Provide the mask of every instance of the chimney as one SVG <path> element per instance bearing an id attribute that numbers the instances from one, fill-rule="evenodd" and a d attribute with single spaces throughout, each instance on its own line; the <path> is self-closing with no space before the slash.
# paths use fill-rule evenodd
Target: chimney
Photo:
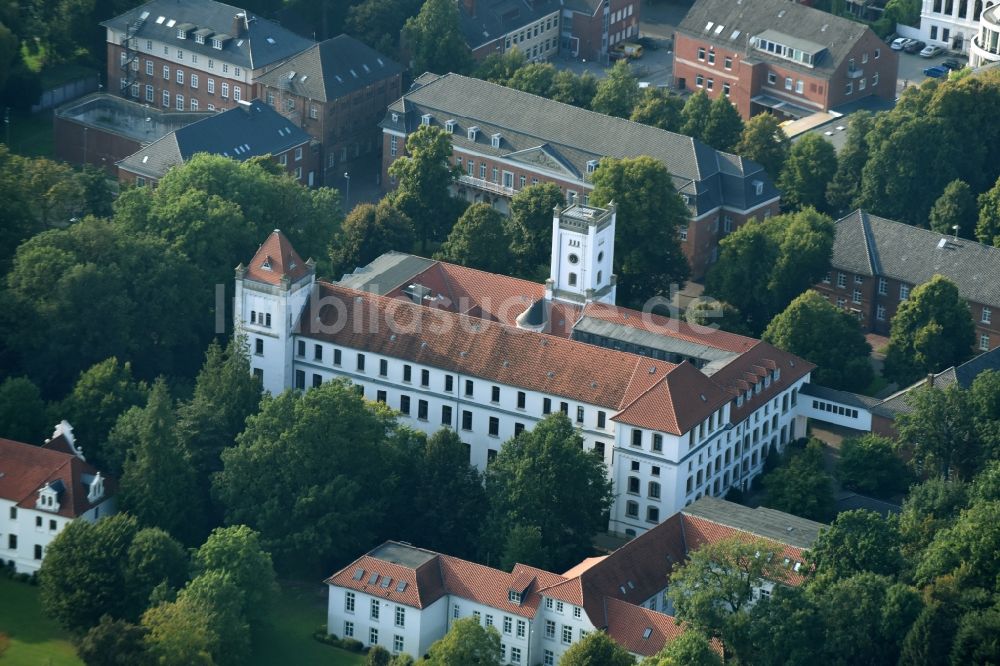
<path id="1" fill-rule="evenodd" d="M 240 12 L 233 17 L 232 32 L 234 38 L 242 38 L 246 36 L 246 13 Z"/>
<path id="2" fill-rule="evenodd" d="M 928 373 L 926 379 L 926 386 L 929 388 L 934 388 L 935 381 L 935 377 L 934 373 Z"/>
<path id="3" fill-rule="evenodd" d="M 475 8 L 476 10 L 476 0 L 463 0 L 463 3 L 465 10 L 470 16 L 475 17 L 476 15 Z"/>

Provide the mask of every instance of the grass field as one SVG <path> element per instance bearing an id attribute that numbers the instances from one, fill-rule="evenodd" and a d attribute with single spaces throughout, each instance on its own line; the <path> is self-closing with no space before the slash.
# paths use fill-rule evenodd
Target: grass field
<path id="1" fill-rule="evenodd" d="M 251 666 L 270 666 L 284 663 L 299 666 L 359 666 L 365 659 L 360 655 L 319 643 L 312 638 L 312 633 L 326 622 L 326 596 L 316 594 L 317 584 L 310 587 L 287 584 L 282 587 L 282 591 L 275 603 L 269 622 L 254 638 Z"/>
<path id="2" fill-rule="evenodd" d="M 43 616 L 38 599 L 38 588 L 1 577 L 0 582 L 0 632 L 8 636 L 10 644 L 0 656 L 0 666 L 83 666 L 66 635 L 55 622 Z"/>
<path id="3" fill-rule="evenodd" d="M 29 157 L 45 157 L 52 158 L 54 151 L 53 115 L 51 111 L 43 111 L 36 114 L 11 111 L 10 116 L 10 148 L 12 152 Z M 0 134 L 0 142 L 5 140 L 4 134 Z M 0 126 L 0 132 L 5 132 L 7 128 Z"/>

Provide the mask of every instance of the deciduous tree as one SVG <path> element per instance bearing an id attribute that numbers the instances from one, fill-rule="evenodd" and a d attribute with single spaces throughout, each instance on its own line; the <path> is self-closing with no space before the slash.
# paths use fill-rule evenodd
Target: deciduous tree
<path id="1" fill-rule="evenodd" d="M 632 112 L 630 120 L 673 132 L 677 132 L 681 125 L 681 116 L 684 105 L 683 99 L 660 88 L 648 87 L 643 93 Z"/>
<path id="2" fill-rule="evenodd" d="M 931 229 L 937 232 L 950 235 L 954 234 L 967 239 L 974 239 L 976 222 L 978 213 L 977 202 L 968 184 L 957 178 L 948 184 L 930 210 L 929 222 Z"/>
<path id="3" fill-rule="evenodd" d="M 728 303 L 709 298 L 703 298 L 695 301 L 689 305 L 685 311 L 685 318 L 689 323 L 701 326 L 715 328 L 740 335 L 750 335 L 750 329 L 746 326 L 743 316 L 737 308 Z"/>
<path id="4" fill-rule="evenodd" d="M 843 214 L 856 205 L 860 192 L 862 173 L 869 154 L 867 136 L 873 125 L 873 116 L 865 110 L 851 114 L 846 135 L 845 144 L 838 155 L 837 170 L 826 189 L 826 196 L 830 212 L 839 215 Z"/>
<path id="5" fill-rule="evenodd" d="M 703 140 L 712 147 L 725 152 L 732 152 L 740 141 L 744 126 L 743 122 L 736 108 L 725 95 L 720 95 L 711 102 L 708 116 L 704 129 Z"/>
<path id="6" fill-rule="evenodd" d="M 481 61 L 474 74 L 477 78 L 501 85 L 506 85 L 516 72 L 526 65 L 525 53 L 515 46 L 503 53 L 492 53 Z"/>
<path id="7" fill-rule="evenodd" d="M 995 556 L 1000 550 L 1000 501 L 980 501 L 962 511 L 954 525 L 940 530 L 924 552 L 916 569 L 915 579 L 918 584 L 927 584 L 942 576 L 955 576 L 955 584 L 961 589 L 976 587 L 987 589 L 992 589 L 1000 572 L 1000 563 Z"/>
<path id="8" fill-rule="evenodd" d="M 901 569 L 903 562 L 900 550 L 900 536 L 894 523 L 871 511 L 862 509 L 839 513 L 828 528 L 824 528 L 808 552 L 808 559 L 815 567 L 815 575 L 835 580 L 848 577 L 861 572 L 867 572 L 894 577 Z"/>
<path id="9" fill-rule="evenodd" d="M 450 0 L 426 0 L 417 14 L 406 21 L 403 30 L 404 47 L 412 56 L 410 70 L 417 73 L 430 72 L 445 74 L 451 72 L 464 73 L 470 69 L 472 61 L 470 51 L 460 30 L 458 5 Z"/>
<path id="10" fill-rule="evenodd" d="M 548 265 L 550 260 L 553 210 L 564 206 L 565 200 L 558 186 L 553 183 L 542 183 L 527 186 L 512 197 L 510 208 L 510 214 L 504 221 L 504 227 L 510 242 L 510 251 L 516 263 L 518 273 L 525 277 L 548 276 Z"/>
<path id="11" fill-rule="evenodd" d="M 975 237 L 981 243 L 1000 247 L 1000 178 L 997 183 L 994 187 L 980 195 L 978 199 L 979 214 L 975 230 Z"/>
<path id="12" fill-rule="evenodd" d="M 682 111 L 680 133 L 700 140 L 704 140 L 705 129 L 711 108 L 711 102 L 704 90 L 699 90 L 686 100 Z"/>
<path id="13" fill-rule="evenodd" d="M 235 587 L 243 595 L 241 613 L 253 624 L 259 622 L 269 608 L 277 591 L 277 584 L 270 554 L 263 549 L 259 534 L 244 524 L 215 529 L 193 555 L 193 566 L 200 576 L 212 572 L 221 572 L 227 575 Z"/>
<path id="14" fill-rule="evenodd" d="M 885 376 L 902 385 L 912 382 L 928 373 L 934 373 L 963 362 L 971 356 L 974 337 L 974 327 L 968 305 L 961 297 L 955 284 L 943 276 L 935 275 L 931 280 L 914 288 L 907 299 L 900 304 L 892 321 L 884 371 Z"/>
<path id="15" fill-rule="evenodd" d="M 46 405 L 37 386 L 26 377 L 9 377 L 0 384 L 0 437 L 30 444 L 41 445 L 45 436 L 52 426 Z"/>
<path id="16" fill-rule="evenodd" d="M 638 81 L 625 60 L 619 60 L 611 69 L 607 70 L 605 77 L 598 81 L 596 91 L 591 102 L 591 109 L 597 112 L 621 118 L 629 118 L 640 97 Z"/>
<path id="17" fill-rule="evenodd" d="M 831 477 L 824 471 L 822 443 L 813 438 L 800 453 L 794 448 L 787 449 L 785 464 L 763 477 L 762 483 L 765 490 L 764 505 L 787 513 L 822 522 L 828 520 L 833 513 L 834 501 Z"/>
<path id="18" fill-rule="evenodd" d="M 873 380 L 873 372 L 870 359 L 871 347 L 866 340 L 857 319 L 833 305 L 817 292 L 808 290 L 796 298 L 768 324 L 763 337 L 765 341 L 814 363 L 818 366 L 812 375 L 817 383 L 846 391 L 863 391 Z"/>
<path id="19" fill-rule="evenodd" d="M 446 635 L 431 645 L 424 661 L 430 666 L 500 666 L 500 633 L 493 627 L 483 628 L 475 618 L 469 617 L 454 621 Z"/>
<path id="20" fill-rule="evenodd" d="M 860 437 L 849 437 L 842 442 L 837 472 L 838 479 L 845 487 L 867 495 L 886 498 L 906 491 L 911 481 L 912 477 L 904 462 L 896 452 L 892 440 L 873 433 L 869 433 Z"/>
<path id="21" fill-rule="evenodd" d="M 528 93 L 544 97 L 550 97 L 556 71 L 555 67 L 550 63 L 536 63 L 525 64 L 515 71 L 506 83 L 507 86 Z"/>
<path id="22" fill-rule="evenodd" d="M 769 113 L 761 113 L 753 117 L 745 123 L 738 143 L 735 147 L 735 153 L 761 164 L 772 179 L 776 179 L 780 174 L 788 157 L 790 148 L 790 141 L 774 115 Z"/>
<path id="23" fill-rule="evenodd" d="M 678 637 L 668 642 L 662 650 L 655 655 L 647 658 L 641 662 L 642 666 L 723 666 L 722 658 L 713 648 L 708 639 L 701 633 L 692 629 L 687 629 Z"/>
<path id="24" fill-rule="evenodd" d="M 837 170 L 837 157 L 833 145 L 822 137 L 816 134 L 808 133 L 792 145 L 788 156 L 777 182 L 778 187 L 782 192 L 782 204 L 791 210 L 798 210 L 808 206 L 824 212 L 827 208 L 826 197 L 827 186 L 833 178 Z"/>
<path id="25" fill-rule="evenodd" d="M 146 652 L 145 641 L 146 630 L 140 626 L 124 620 L 112 618 L 108 615 L 103 615 L 98 624 L 90 628 L 77 644 L 77 655 L 88 666 L 145 666 L 150 663 Z"/>
<path id="26" fill-rule="evenodd" d="M 510 260 L 509 240 L 505 233 L 502 215 L 487 203 L 475 203 L 468 208 L 457 221 L 435 258 L 494 273 L 501 273 L 509 266 Z"/>
<path id="27" fill-rule="evenodd" d="M 592 631 L 584 638 L 574 643 L 562 656 L 559 662 L 560 666 L 589 666 L 597 664 L 604 666 L 631 666 L 636 662 L 630 653 L 614 641 L 604 631 Z"/>

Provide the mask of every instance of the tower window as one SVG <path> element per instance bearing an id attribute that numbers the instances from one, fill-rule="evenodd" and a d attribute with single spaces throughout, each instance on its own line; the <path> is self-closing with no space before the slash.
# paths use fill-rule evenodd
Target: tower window
<path id="1" fill-rule="evenodd" d="M 574 272 L 570 272 L 568 275 L 568 282 L 569 286 L 576 286 L 577 284 L 577 274 Z"/>
<path id="2" fill-rule="evenodd" d="M 568 255 L 568 259 L 570 263 L 574 265 L 578 264 L 579 260 L 579 259 L 578 255 L 572 253 Z"/>

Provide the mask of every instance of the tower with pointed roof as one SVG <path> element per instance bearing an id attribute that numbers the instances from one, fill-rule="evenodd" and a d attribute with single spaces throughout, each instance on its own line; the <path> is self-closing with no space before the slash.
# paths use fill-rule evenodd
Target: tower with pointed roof
<path id="1" fill-rule="evenodd" d="M 553 224 L 550 269 L 550 277 L 546 284 L 546 298 L 581 304 L 595 302 L 615 304 L 617 278 L 612 272 L 613 268 L 616 215 L 616 206 L 612 201 L 607 209 L 594 207 L 575 203 L 564 209 L 558 206 L 553 211 Z"/>
<path id="2" fill-rule="evenodd" d="M 235 272 L 234 321 L 239 332 L 246 334 L 253 373 L 261 378 L 264 390 L 276 395 L 293 384 L 293 354 L 305 354 L 301 350 L 293 348 L 293 332 L 315 282 L 315 263 L 311 260 L 303 261 L 285 235 L 276 228 L 258 250 L 247 267 L 240 263 Z"/>

